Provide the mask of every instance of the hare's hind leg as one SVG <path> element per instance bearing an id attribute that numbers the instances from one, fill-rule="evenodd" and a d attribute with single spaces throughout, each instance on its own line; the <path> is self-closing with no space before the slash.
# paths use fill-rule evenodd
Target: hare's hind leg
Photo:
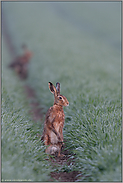
<path id="1" fill-rule="evenodd" d="M 57 157 L 61 157 L 61 148 L 58 153 Z"/>
<path id="2" fill-rule="evenodd" d="M 51 145 L 50 144 L 50 139 L 48 135 L 44 135 L 43 138 L 45 146 Z M 48 155 L 49 149 L 48 151 L 48 146 L 45 151 L 45 153 L 47 153 Z"/>
<path id="3" fill-rule="evenodd" d="M 60 157 L 64 157 L 66 155 L 62 154 L 61 155 L 61 151 L 62 145 L 65 143 L 60 143 L 58 144 L 59 148 L 58 155 L 56 156 Z"/>
<path id="4" fill-rule="evenodd" d="M 44 140 L 44 144 L 47 146 L 48 145 L 50 145 L 50 139 L 48 135 L 44 135 L 43 140 Z"/>

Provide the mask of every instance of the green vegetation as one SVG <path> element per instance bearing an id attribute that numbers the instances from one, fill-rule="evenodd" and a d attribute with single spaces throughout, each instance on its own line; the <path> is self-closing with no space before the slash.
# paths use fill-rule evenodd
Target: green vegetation
<path id="1" fill-rule="evenodd" d="M 3 179 L 20 178 L 22 173 L 24 178 L 39 181 L 46 179 L 50 169 L 49 165 L 44 161 L 45 157 L 41 142 L 35 139 L 35 134 L 42 131 L 42 127 L 40 123 L 35 124 L 28 116 L 28 111 L 23 94 L 21 86 L 24 84 L 29 84 L 35 89 L 39 102 L 45 114 L 49 107 L 53 104 L 53 97 L 48 88 L 49 80 L 55 84 L 58 80 L 61 84 L 61 94 L 65 95 L 70 103 L 69 107 L 64 108 L 66 117 L 64 132 L 64 137 L 67 141 L 67 148 L 76 155 L 75 165 L 65 166 L 58 169 L 58 171 L 65 171 L 78 170 L 82 172 L 82 177 L 77 179 L 83 181 L 121 181 L 121 61 L 120 38 L 121 40 L 120 23 L 120 3 L 107 3 L 94 5 L 83 3 L 67 3 L 55 3 L 25 3 L 5 2 L 2 7 L 6 16 L 10 33 L 12 37 L 13 42 L 19 54 L 21 51 L 19 46 L 23 43 L 27 43 L 30 50 L 32 50 L 34 55 L 29 66 L 29 77 L 26 81 L 22 82 L 15 78 L 15 74 L 6 68 L 6 63 L 10 61 L 9 57 L 1 59 L 6 62 L 3 65 L 3 94 L 2 110 L 3 114 L 2 131 L 2 159 L 2 167 L 3 171 L 2 175 Z M 23 158 L 23 154 L 26 160 L 24 165 L 22 161 L 16 163 L 16 159 Z M 36 170 L 34 174 L 34 168 L 29 167 L 36 165 Z M 13 170 L 18 169 L 18 174 Z M 18 153 L 24 151 L 21 156 Z M 22 136 L 21 141 L 18 133 Z M 89 10 L 90 16 L 86 13 Z M 43 179 L 39 174 L 44 175 Z M 21 148 L 25 143 L 25 148 Z M 9 173 L 10 168 L 13 173 Z M 11 142 L 14 137 L 14 143 Z M 87 29 L 87 25 L 91 26 Z M 27 166 L 26 170 L 23 168 Z"/>

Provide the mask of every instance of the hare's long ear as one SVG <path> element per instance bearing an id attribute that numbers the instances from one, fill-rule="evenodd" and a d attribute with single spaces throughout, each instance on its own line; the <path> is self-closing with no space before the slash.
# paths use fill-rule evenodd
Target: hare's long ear
<path id="1" fill-rule="evenodd" d="M 57 95 L 60 95 L 60 82 L 59 84 L 57 81 L 56 86 Z"/>
<path id="2" fill-rule="evenodd" d="M 50 82 L 48 83 L 50 91 L 55 95 L 57 95 L 56 89 L 54 85 Z"/>

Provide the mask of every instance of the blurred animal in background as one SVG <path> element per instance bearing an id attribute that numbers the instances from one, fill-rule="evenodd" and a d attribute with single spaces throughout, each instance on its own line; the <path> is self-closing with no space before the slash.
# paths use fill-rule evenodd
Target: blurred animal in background
<path id="1" fill-rule="evenodd" d="M 21 79 L 26 79 L 28 75 L 28 64 L 33 55 L 33 53 L 27 49 L 27 47 L 24 43 L 22 46 L 24 52 L 23 55 L 17 57 L 13 60 L 11 64 L 9 64 L 9 67 L 15 70 L 15 71 L 19 76 Z"/>
<path id="2" fill-rule="evenodd" d="M 48 154 L 55 155 L 59 157 L 65 155 L 61 155 L 61 149 L 64 143 L 63 142 L 63 129 L 64 125 L 65 117 L 63 109 L 63 106 L 68 106 L 69 104 L 69 103 L 66 97 L 60 94 L 60 83 L 57 82 L 56 84 L 56 88 L 51 82 L 48 83 L 50 91 L 54 94 L 54 102 L 53 106 L 49 108 L 46 114 L 46 116 L 44 124 L 44 129 L 43 134 L 41 140 L 43 140 L 45 145 L 47 146 L 46 153 Z"/>

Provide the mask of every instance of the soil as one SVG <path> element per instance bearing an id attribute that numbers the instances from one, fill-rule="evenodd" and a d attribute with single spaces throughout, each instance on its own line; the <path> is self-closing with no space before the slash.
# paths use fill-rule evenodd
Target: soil
<path id="1" fill-rule="evenodd" d="M 60 182 L 75 182 L 77 180 L 76 177 L 78 174 L 78 172 L 74 171 L 70 172 L 62 172 L 58 173 L 54 172 L 51 172 L 51 176 Z M 53 179 L 49 180 L 52 181 L 52 180 Z"/>
<path id="2" fill-rule="evenodd" d="M 37 122 L 37 121 L 42 119 L 43 117 L 42 109 L 39 107 L 39 103 L 37 101 L 36 97 L 35 90 L 28 85 L 24 85 L 24 93 L 26 94 L 27 100 L 31 100 L 32 98 L 32 102 L 30 102 L 30 105 L 29 103 L 31 109 L 30 109 L 29 113 L 31 114 L 33 121 Z"/>
<path id="3" fill-rule="evenodd" d="M 24 88 L 24 92 L 26 96 L 28 102 L 31 99 L 32 102 L 29 102 L 29 107 L 32 109 L 29 112 L 32 117 L 32 120 L 36 122 L 38 121 L 36 120 L 41 120 L 44 115 L 42 112 L 42 109 L 38 106 L 40 106 L 36 97 L 36 93 L 34 89 L 30 86 L 28 85 L 24 85 L 23 88 Z M 63 172 L 52 172 L 50 173 L 51 179 L 49 181 L 70 182 L 75 182 L 77 180 L 80 173 L 81 172 L 75 171 L 66 172 L 61 171 Z M 54 168 L 55 165 L 55 167 L 59 165 L 68 165 L 68 166 L 72 163 L 74 166 L 74 162 L 75 158 L 69 151 L 65 149 L 65 144 L 62 150 L 62 154 L 66 155 L 62 157 L 56 157 L 48 159 L 47 160 L 48 162 L 49 160 Z M 5 38 L 10 54 L 13 59 L 17 52 L 16 53 L 16 49 L 12 41 L 11 36 L 9 33 L 8 29 L 5 23 L 6 23 L 4 18 L 3 25 L 3 34 Z M 40 133 L 39 136 L 41 136 Z M 5 19 L 5 16 L 4 17 Z"/>

